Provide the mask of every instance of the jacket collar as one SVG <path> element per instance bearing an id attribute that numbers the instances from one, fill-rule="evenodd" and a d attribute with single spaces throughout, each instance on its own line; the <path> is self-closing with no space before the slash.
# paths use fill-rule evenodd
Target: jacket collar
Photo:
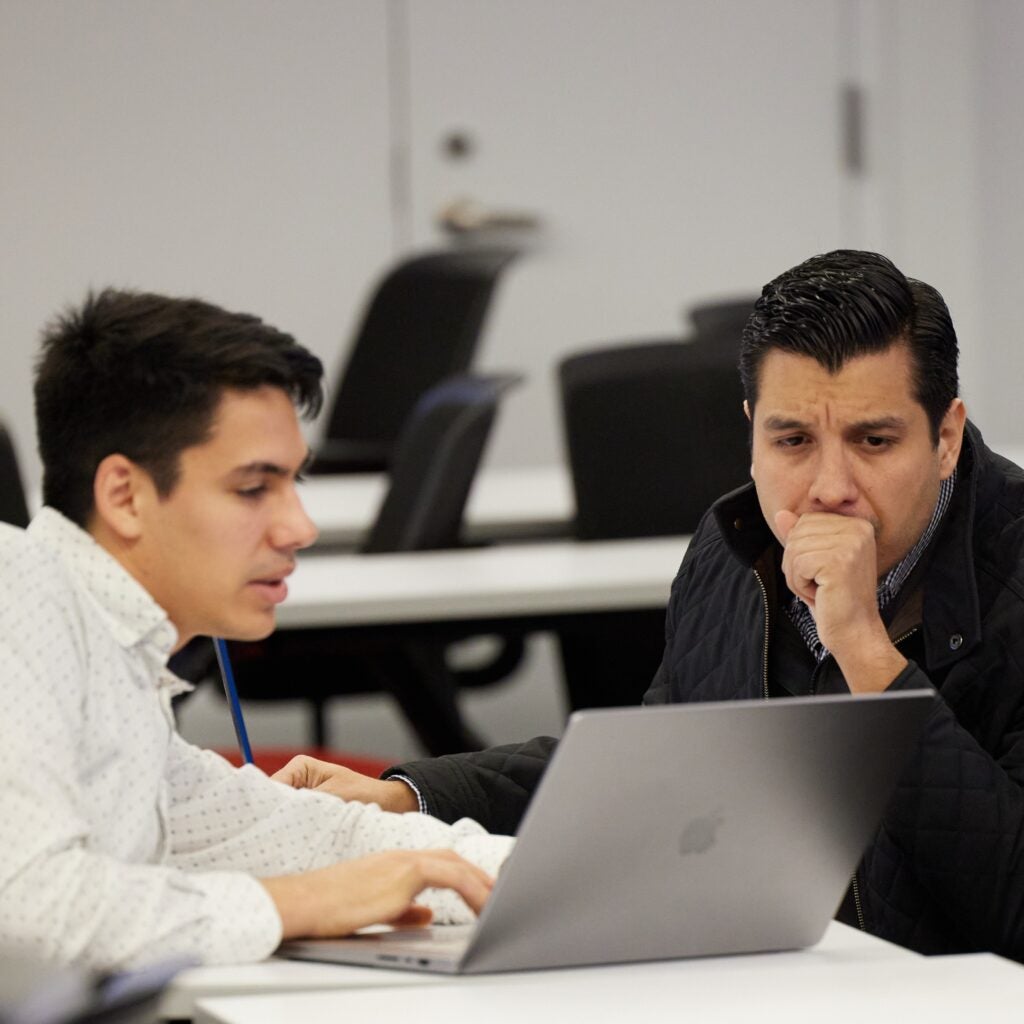
<path id="1" fill-rule="evenodd" d="M 977 428 L 968 421 L 958 465 L 957 484 L 944 520 L 932 542 L 923 583 L 923 635 L 926 666 L 930 669 L 944 668 L 970 653 L 981 641 L 981 621 L 973 553 L 973 542 L 979 481 L 985 479 L 992 468 L 991 454 Z M 711 508 L 726 546 L 737 560 L 752 568 L 767 549 L 779 547 L 761 512 L 753 482 L 719 498 Z"/>

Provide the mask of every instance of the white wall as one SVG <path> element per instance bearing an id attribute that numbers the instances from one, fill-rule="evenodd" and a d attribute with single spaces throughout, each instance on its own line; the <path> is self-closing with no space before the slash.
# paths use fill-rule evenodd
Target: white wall
<path id="1" fill-rule="evenodd" d="M 436 241 L 435 212 L 452 199 L 465 195 L 491 208 L 531 211 L 542 221 L 530 254 L 508 273 L 483 357 L 491 366 L 527 369 L 528 383 L 506 400 L 494 442 L 495 455 L 509 462 L 554 461 L 561 453 L 555 363 L 570 352 L 605 342 L 684 335 L 684 309 L 703 299 L 754 293 L 769 278 L 811 254 L 848 244 L 840 129 L 842 0 L 716 0 L 596 0 L 580 3 L 431 0 L 410 5 L 412 224 L 416 241 Z M 453 129 L 467 130 L 477 143 L 476 153 L 460 162 L 445 158 L 440 141 Z"/>
<path id="2" fill-rule="evenodd" d="M 984 297 L 979 290 L 980 211 L 985 189 L 979 171 L 986 161 L 983 141 L 978 137 L 978 75 L 985 63 L 1017 62 L 1016 52 L 1000 46 L 984 48 L 979 38 L 982 12 L 989 6 L 965 0 L 855 0 L 860 30 L 860 52 L 857 72 L 867 91 L 867 173 L 864 184 L 864 230 L 857 244 L 889 254 L 905 273 L 936 286 L 948 303 L 961 344 L 961 385 L 971 413 L 984 426 L 991 416 L 991 396 L 1006 384 L 989 366 L 982 320 Z"/>
<path id="3" fill-rule="evenodd" d="M 977 87 L 974 110 L 974 144 L 979 176 L 979 225 L 977 237 L 969 252 L 975 263 L 980 298 L 980 336 L 981 374 L 985 389 L 983 424 L 992 439 L 1019 442 L 1024 438 L 1024 417 L 1021 413 L 1020 391 L 1024 382 L 1024 348 L 1022 322 L 1022 265 L 1024 261 L 1024 133 L 1021 126 L 1024 103 L 1024 68 L 1020 59 L 1024 49 L 1024 6 L 1014 0 L 990 0 L 978 6 L 978 40 Z"/>
<path id="4" fill-rule="evenodd" d="M 336 364 L 370 281 L 394 254 L 390 206 L 386 7 L 363 0 L 175 0 L 171 4 L 152 0 L 0 0 L 0 408 L 12 421 L 31 480 L 38 478 L 31 415 L 31 367 L 39 328 L 61 305 L 81 299 L 87 288 L 110 284 L 207 297 L 230 308 L 252 311 L 296 335 L 332 366 Z"/>
<path id="5" fill-rule="evenodd" d="M 946 294 L 962 337 L 964 386 L 973 414 L 995 438 L 1021 440 L 1013 383 L 1024 359 L 1015 342 L 1016 259 L 1024 227 L 1016 198 L 1024 162 L 1019 120 L 1024 9 L 1012 0 L 788 0 L 775 4 L 660 2 L 638 7 L 623 0 L 459 4 L 404 0 L 175 0 L 0 0 L 0 409 L 12 422 L 31 480 L 37 479 L 30 401 L 31 365 L 39 327 L 60 306 L 106 283 L 199 294 L 278 322 L 336 367 L 372 280 L 404 244 L 434 242 L 430 219 L 438 202 L 468 189 L 483 201 L 516 206 L 536 198 L 550 227 L 547 250 L 511 269 L 499 294 L 483 359 L 549 382 L 557 355 L 593 341 L 676 330 L 686 301 L 757 285 L 814 249 L 846 244 L 878 248 Z M 556 457 L 557 419 L 551 392 L 536 400 L 513 395 L 492 456 L 508 463 Z M 866 89 L 867 175 L 860 180 L 838 175 L 838 124 L 830 120 L 836 82 L 848 75 Z M 437 145 L 444 128 L 467 126 L 478 133 L 481 158 L 456 166 L 439 159 Z M 597 209 L 615 253 L 603 256 L 580 228 L 588 203 Z M 814 173 L 805 184 L 777 165 L 791 151 Z M 563 202 L 552 198 L 551 180 L 560 167 L 570 169 Z M 768 188 L 752 191 L 738 164 L 751 164 Z M 393 48 L 397 23 L 408 25 L 404 46 Z M 709 144 L 721 170 L 707 170 Z M 665 180 L 679 185 L 666 204 Z"/>

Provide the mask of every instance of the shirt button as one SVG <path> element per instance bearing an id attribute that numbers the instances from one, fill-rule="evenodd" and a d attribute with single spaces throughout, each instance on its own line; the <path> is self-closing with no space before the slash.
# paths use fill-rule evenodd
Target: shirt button
<path id="1" fill-rule="evenodd" d="M 963 638 L 961 634 L 955 633 L 949 637 L 949 646 L 951 650 L 955 651 L 960 649 L 963 644 Z"/>

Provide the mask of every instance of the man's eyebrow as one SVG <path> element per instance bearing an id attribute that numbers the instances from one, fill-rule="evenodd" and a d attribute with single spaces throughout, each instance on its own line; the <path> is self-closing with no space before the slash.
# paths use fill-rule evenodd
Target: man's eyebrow
<path id="1" fill-rule="evenodd" d="M 255 475 L 268 475 L 280 477 L 293 476 L 293 470 L 272 462 L 255 461 L 237 467 L 232 471 L 232 475 L 240 476 Z M 294 476 L 299 476 L 305 472 L 313 462 L 313 451 L 308 451 L 298 469 L 294 471 Z"/>
<path id="2" fill-rule="evenodd" d="M 808 428 L 806 422 L 793 418 L 789 418 L 778 415 L 770 415 L 763 422 L 764 428 L 773 431 L 782 431 Z"/>
<path id="3" fill-rule="evenodd" d="M 897 415 L 889 415 L 853 422 L 847 428 L 847 432 L 856 433 L 869 433 L 888 430 L 893 431 L 906 430 L 907 422 L 904 418 Z M 807 423 L 798 419 L 777 415 L 771 415 L 766 418 L 763 423 L 764 428 L 770 431 L 784 431 L 809 429 Z"/>
<path id="4" fill-rule="evenodd" d="M 873 433 L 881 431 L 898 431 L 905 430 L 908 422 L 902 417 L 895 415 L 890 415 L 871 419 L 858 421 L 850 425 L 849 431 L 860 433 Z"/>

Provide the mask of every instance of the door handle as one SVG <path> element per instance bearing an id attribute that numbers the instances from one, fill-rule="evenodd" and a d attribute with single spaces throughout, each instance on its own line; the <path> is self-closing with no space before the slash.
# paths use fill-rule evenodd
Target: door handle
<path id="1" fill-rule="evenodd" d="M 536 231 L 541 227 L 542 221 L 539 215 L 528 211 L 492 209 L 472 199 L 462 198 L 449 202 L 438 212 L 436 220 L 437 226 L 449 234 L 458 235 L 507 230 Z"/>

